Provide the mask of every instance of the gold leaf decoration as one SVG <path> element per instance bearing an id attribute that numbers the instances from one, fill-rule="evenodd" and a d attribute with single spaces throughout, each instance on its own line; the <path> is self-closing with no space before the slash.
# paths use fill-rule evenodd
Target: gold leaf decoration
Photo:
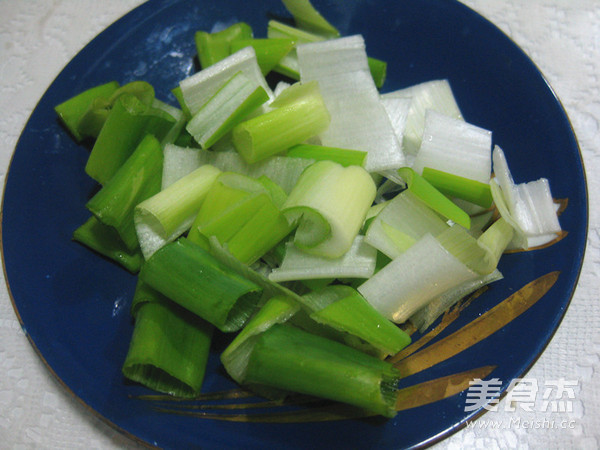
<path id="1" fill-rule="evenodd" d="M 484 339 L 502 328 L 536 303 L 539 299 L 543 297 L 554 284 L 559 276 L 560 271 L 553 271 L 529 283 L 500 303 L 460 329 L 417 353 L 393 364 L 406 376 L 420 372 L 452 357 Z"/>
<path id="2" fill-rule="evenodd" d="M 474 379 L 483 379 L 489 375 L 497 366 L 486 366 L 450 375 L 429 381 L 404 388 L 399 390 L 396 405 L 396 410 L 401 411 L 429 404 L 448 398 L 461 392 L 468 388 Z"/>

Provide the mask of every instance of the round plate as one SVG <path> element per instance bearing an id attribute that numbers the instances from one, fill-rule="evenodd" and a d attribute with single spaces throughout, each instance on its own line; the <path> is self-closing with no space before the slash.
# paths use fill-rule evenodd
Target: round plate
<path id="1" fill-rule="evenodd" d="M 505 276 L 455 316 L 445 329 L 419 352 L 434 354 L 435 364 L 403 379 L 401 387 L 414 389 L 395 419 L 362 418 L 320 421 L 312 409 L 296 420 L 273 420 L 284 416 L 278 408 L 264 412 L 264 420 L 253 410 L 205 409 L 190 415 L 177 404 L 166 403 L 167 413 L 156 408 L 158 402 L 138 397 L 150 392 L 124 380 L 121 370 L 133 327 L 128 309 L 136 277 L 71 240 L 73 230 L 89 217 L 84 205 L 97 186 L 83 171 L 89 150 L 76 144 L 58 122 L 52 107 L 83 90 L 114 79 L 123 83 L 139 78 L 154 84 L 158 98 L 174 102 L 169 91 L 182 79 L 197 70 L 193 33 L 242 20 L 252 25 L 256 36 L 265 36 L 268 18 L 289 16 L 279 1 L 205 0 L 157 1 L 142 5 L 105 30 L 67 65 L 39 102 L 19 140 L 8 174 L 3 202 L 2 241 L 6 275 L 15 309 L 30 340 L 50 369 L 72 393 L 103 418 L 132 437 L 163 447 L 186 448 L 263 447 L 408 447 L 432 442 L 445 436 L 485 410 L 465 411 L 469 378 L 498 378 L 504 391 L 512 379 L 522 376 L 544 349 L 563 316 L 575 288 L 581 266 L 587 230 L 587 195 L 583 168 L 577 143 L 566 114 L 542 75 L 521 50 L 491 23 L 458 2 L 448 0 L 314 1 L 315 6 L 345 35 L 363 33 L 369 55 L 388 61 L 388 77 L 383 90 L 390 91 L 428 80 L 448 78 L 466 121 L 493 131 L 493 142 L 504 149 L 516 183 L 548 177 L 554 197 L 564 206 L 559 219 L 565 232 L 559 241 L 544 249 L 504 255 L 499 268 Z M 219 366 L 218 351 L 223 342 L 216 341 L 203 391 L 209 393 L 235 388 Z M 526 303 L 520 314 L 508 314 L 504 306 L 495 309 L 505 323 L 498 331 L 480 317 L 497 305 L 506 305 L 506 301 Z M 466 349 L 454 355 L 445 354 L 444 339 L 458 339 Z M 474 338 L 463 327 L 474 320 L 486 339 Z M 455 395 L 440 395 L 438 387 L 455 385 Z M 216 404 L 232 403 L 221 399 Z"/>

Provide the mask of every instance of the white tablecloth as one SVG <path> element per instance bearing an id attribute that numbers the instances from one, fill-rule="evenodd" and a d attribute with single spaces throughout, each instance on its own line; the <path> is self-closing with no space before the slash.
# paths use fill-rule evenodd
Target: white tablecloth
<path id="1" fill-rule="evenodd" d="M 600 134 L 600 1 L 593 0 L 463 0 L 466 4 L 490 19 L 527 52 L 546 76 L 568 112 L 579 141 L 588 176 L 590 215 L 588 245 L 583 269 L 574 298 L 559 329 L 543 354 L 526 376 L 541 384 L 561 379 L 575 381 L 571 412 L 545 412 L 540 408 L 507 412 L 501 403 L 499 411 L 484 415 L 478 427 L 462 430 L 437 444 L 435 448 L 598 448 L 600 444 L 600 208 Z M 0 183 L 2 187 L 12 152 L 25 123 L 40 97 L 68 61 L 97 34 L 125 13 L 140 4 L 141 0 L 0 0 L 0 156 Z M 35 352 L 22 331 L 13 310 L 6 288 L 3 282 L 0 286 L 0 447 L 7 448 L 133 448 L 137 445 L 108 426 L 74 399 L 53 377 Z M 545 425 L 551 421 L 558 425 L 553 429 Z M 493 429 L 491 423 L 501 424 Z"/>

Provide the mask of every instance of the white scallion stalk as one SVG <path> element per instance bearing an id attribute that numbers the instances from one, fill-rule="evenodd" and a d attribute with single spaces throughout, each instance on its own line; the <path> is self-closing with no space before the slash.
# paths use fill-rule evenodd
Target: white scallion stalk
<path id="1" fill-rule="evenodd" d="M 398 168 L 405 164 L 405 158 L 400 144 L 397 139 L 370 72 L 363 38 L 359 35 L 299 45 L 297 51 L 302 82 L 317 80 L 326 106 L 331 116 L 331 122 L 327 130 L 319 135 L 323 145 L 365 151 L 369 152 L 365 168 L 370 172 L 374 172 Z"/>
<path id="2" fill-rule="evenodd" d="M 465 282 L 456 287 L 445 292 L 428 303 L 409 318 L 411 322 L 420 332 L 424 332 L 436 319 L 460 300 L 471 294 L 477 290 L 495 281 L 501 280 L 503 276 L 500 271 L 496 269 L 493 272 Z"/>
<path id="3" fill-rule="evenodd" d="M 250 113 L 269 99 L 268 95 L 256 80 L 252 80 L 245 76 L 242 72 L 238 72 L 225 83 L 200 109 L 189 121 L 186 126 L 187 131 L 192 135 L 197 143 L 204 149 L 210 147 Z"/>
<path id="4" fill-rule="evenodd" d="M 515 184 L 504 153 L 500 147 L 496 146 L 493 151 L 493 160 L 495 177 L 490 184 L 494 201 L 503 219 L 512 225 L 515 230 L 515 236 L 508 248 L 528 248 L 533 246 L 542 245 L 554 239 L 561 229 L 548 180 L 543 178 L 531 182 Z"/>
<path id="5" fill-rule="evenodd" d="M 213 183 L 222 171 L 210 165 L 203 165 L 155 195 L 145 200 L 136 207 L 134 213 L 134 222 L 141 250 L 145 260 L 149 258 L 153 253 L 185 232 L 191 225 Z"/>
<path id="6" fill-rule="evenodd" d="M 403 323 L 418 310 L 439 295 L 469 280 L 477 278 L 478 274 L 471 270 L 452 255 L 430 234 L 427 234 L 406 251 L 386 265 L 372 277 L 360 285 L 357 289 L 371 305 L 386 317 L 396 323 Z"/>
<path id="7" fill-rule="evenodd" d="M 428 81 L 392 92 L 381 95 L 384 99 L 393 98 L 407 98 L 411 101 L 402 142 L 405 154 L 416 154 L 421 144 L 425 121 L 425 114 L 427 110 L 434 110 L 453 118 L 462 119 L 462 115 L 454 96 L 449 83 L 446 79 Z"/>
<path id="8" fill-rule="evenodd" d="M 247 164 L 234 149 L 215 152 L 199 149 L 183 147 L 171 144 L 165 146 L 164 153 L 162 188 L 164 189 L 182 177 L 188 174 L 202 165 L 209 164 L 224 171 L 233 171 L 254 178 L 265 176 L 277 184 L 288 194 L 291 190 L 304 170 L 315 161 L 311 159 L 278 156 L 274 156 L 251 165 Z"/>
<path id="9" fill-rule="evenodd" d="M 487 184 L 489 183 L 491 172 L 492 132 L 468 123 L 463 120 L 450 117 L 432 110 L 428 110 L 426 116 L 422 142 L 413 165 L 415 171 L 421 175 L 424 167 L 435 169 Z"/>
<path id="10" fill-rule="evenodd" d="M 282 209 L 289 221 L 299 223 L 294 238 L 295 244 L 308 253 L 329 258 L 338 258 L 349 250 L 362 225 L 376 194 L 376 188 L 372 178 L 366 170 L 359 166 L 344 167 L 340 164 L 330 161 L 318 161 L 305 170 L 290 193 Z"/>
<path id="11" fill-rule="evenodd" d="M 411 100 L 409 98 L 397 97 L 382 95 L 380 100 L 389 118 L 399 143 L 403 142 L 406 126 L 411 104 Z"/>
<path id="12" fill-rule="evenodd" d="M 384 208 L 377 215 L 370 224 L 365 237 L 365 241 L 392 259 L 396 258 L 427 233 L 435 237 L 446 230 L 448 226 L 444 220 L 407 189 L 386 203 Z"/>
<path id="13" fill-rule="evenodd" d="M 255 50 L 251 47 L 247 47 L 181 81 L 180 86 L 184 101 L 191 114 L 196 114 L 207 102 L 232 76 L 241 71 L 246 77 L 254 81 L 263 88 L 272 99 L 273 95 L 272 92 L 265 79 L 257 62 Z"/>
<path id="14" fill-rule="evenodd" d="M 299 249 L 291 242 L 287 242 L 285 255 L 280 267 L 273 270 L 269 276 L 270 280 L 278 282 L 298 280 L 333 278 L 368 278 L 373 275 L 375 270 L 377 253 L 376 249 L 365 243 L 363 237 L 359 235 L 355 238 L 350 249 L 343 255 L 336 259 L 324 258 L 308 254 Z"/>

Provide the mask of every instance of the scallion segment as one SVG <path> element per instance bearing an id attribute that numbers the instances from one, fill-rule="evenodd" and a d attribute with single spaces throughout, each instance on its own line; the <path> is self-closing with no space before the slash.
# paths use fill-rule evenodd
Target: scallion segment
<path id="1" fill-rule="evenodd" d="M 150 301 L 140 305 L 136 315 L 134 329 L 129 348 L 122 370 L 124 376 L 151 389 L 179 397 L 189 398 L 197 396 L 200 392 L 205 373 L 206 364 L 208 357 L 213 327 L 208 323 L 177 306 L 160 301 Z"/>
<path id="2" fill-rule="evenodd" d="M 253 111 L 268 100 L 268 94 L 259 84 L 248 79 L 242 72 L 238 72 L 229 79 L 191 118 L 186 126 L 187 131 L 192 135 L 201 148 L 206 149 L 210 147 Z"/>
<path id="3" fill-rule="evenodd" d="M 73 233 L 73 239 L 102 255 L 116 262 L 132 273 L 136 273 L 139 271 L 143 261 L 143 257 L 139 249 L 129 250 L 113 227 L 101 223 L 95 216 L 91 216 L 87 221 L 76 229 Z"/>
<path id="4" fill-rule="evenodd" d="M 131 94 L 124 94 L 117 99 L 108 116 L 105 123 L 100 132 L 90 153 L 85 169 L 86 173 L 101 184 L 106 184 L 132 153 L 146 134 L 153 134 L 157 139 L 161 140 L 175 124 L 175 119 L 167 113 L 159 109 L 151 107 L 141 102 L 138 98 Z"/>
<path id="5" fill-rule="evenodd" d="M 460 198 L 488 209 L 493 202 L 489 183 L 483 183 L 479 181 L 470 179 L 429 167 L 424 167 L 422 173 L 423 178 L 445 195 L 451 197 Z"/>
<path id="6" fill-rule="evenodd" d="M 395 354 L 411 343 L 410 336 L 391 322 L 375 309 L 352 287 L 344 285 L 331 285 L 303 296 L 305 301 L 315 309 L 310 314 L 310 318 L 317 322 L 328 326 L 361 339 L 375 348 L 384 356 Z"/>
<path id="7" fill-rule="evenodd" d="M 224 332 L 229 332 L 239 330 L 255 311 L 262 292 L 262 288 L 226 267 L 200 246 L 184 238 L 180 238 L 157 251 L 144 265 L 140 273 L 141 280 L 184 308 L 201 317 Z"/>
<path id="8" fill-rule="evenodd" d="M 282 324 L 274 324 L 269 329 L 255 337 L 250 348 L 245 349 L 249 354 L 241 383 L 251 385 L 265 385 L 273 388 L 320 397 L 353 405 L 387 417 L 393 417 L 395 413 L 396 386 L 400 374 L 391 364 L 334 341 L 308 333 L 290 325 Z"/>
<path id="9" fill-rule="evenodd" d="M 209 192 L 192 225 L 188 238 L 201 243 L 207 248 L 209 238 L 215 236 L 222 245 L 226 245 L 230 253 L 245 264 L 252 264 L 290 233 L 292 228 L 271 196 L 271 191 L 260 181 L 235 173 L 227 172 L 221 174 L 214 183 Z M 278 203 L 285 201 L 279 198 Z"/>
<path id="10" fill-rule="evenodd" d="M 147 135 L 140 143 L 134 152 L 117 171 L 113 177 L 89 200 L 86 206 L 101 222 L 116 229 L 128 249 L 133 250 L 140 247 L 134 225 L 134 209 L 138 203 L 160 192 L 163 161 L 162 149 L 158 140 L 153 135 Z"/>
<path id="11" fill-rule="evenodd" d="M 308 253 L 329 258 L 338 258 L 349 250 L 363 223 L 366 215 L 375 197 L 376 188 L 372 178 L 364 168 L 356 166 L 345 167 L 331 161 L 318 161 L 305 170 L 283 206 L 283 210 L 290 221 L 298 223 L 294 241 L 297 246 Z"/>
<path id="12" fill-rule="evenodd" d="M 330 120 L 329 113 L 324 103 L 317 83 L 308 83 L 291 87 L 282 92 L 286 95 L 286 101 L 276 100 L 271 103 L 272 110 L 238 124 L 232 131 L 232 139 L 235 148 L 248 164 L 255 163 L 275 154 L 281 153 L 291 147 L 319 134 L 328 127 Z"/>
<path id="13" fill-rule="evenodd" d="M 252 38 L 253 34 L 252 28 L 246 22 L 238 22 L 222 30 L 211 33 L 204 31 L 197 31 L 194 36 L 195 43 L 199 60 L 202 68 L 206 68 L 226 58 L 232 53 L 231 48 L 231 44 L 237 40 L 242 39 L 248 39 Z"/>
<path id="14" fill-rule="evenodd" d="M 79 126 L 82 118 L 94 101 L 99 98 L 103 99 L 107 102 L 110 97 L 119 87 L 119 83 L 114 81 L 100 85 L 95 86 L 86 90 L 55 106 L 55 111 L 62 122 L 77 141 L 81 141 L 86 136 L 79 132 Z"/>
<path id="15" fill-rule="evenodd" d="M 412 169 L 407 167 L 404 167 L 398 170 L 398 173 L 407 184 L 410 191 L 436 212 L 450 220 L 466 228 L 470 228 L 470 216 L 466 213 L 432 185 Z"/>
<path id="16" fill-rule="evenodd" d="M 294 47 L 295 42 L 291 39 L 282 38 L 276 39 L 270 39 L 266 38 L 259 39 L 256 38 L 252 39 L 242 39 L 232 42 L 230 47 L 232 53 L 240 50 L 245 47 L 251 46 L 255 50 L 257 61 L 262 73 L 266 76 Z"/>
<path id="17" fill-rule="evenodd" d="M 211 165 L 203 165 L 171 185 L 137 205 L 134 211 L 134 220 L 139 243 L 145 258 L 149 258 L 153 253 L 167 243 L 172 241 L 189 229 L 212 185 L 221 171 Z"/>
<path id="18" fill-rule="evenodd" d="M 406 251 L 386 265 L 372 277 L 356 288 L 372 306 L 389 319 L 397 323 L 403 323 L 413 314 L 434 298 L 444 292 L 469 280 L 477 278 L 478 274 L 466 266 L 443 247 L 437 239 L 428 234 L 419 240 Z"/>

